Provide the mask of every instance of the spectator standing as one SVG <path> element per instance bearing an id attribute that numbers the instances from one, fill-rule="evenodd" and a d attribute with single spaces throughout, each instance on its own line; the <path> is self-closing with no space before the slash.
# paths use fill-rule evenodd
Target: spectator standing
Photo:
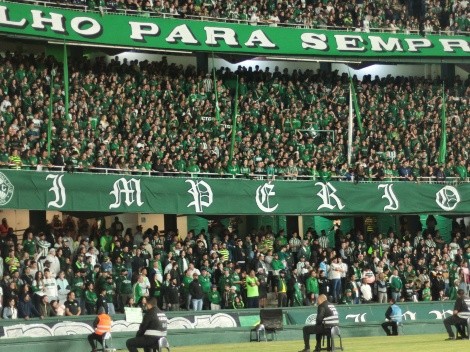
<path id="1" fill-rule="evenodd" d="M 247 308 L 259 308 L 259 286 L 260 284 L 258 279 L 255 274 L 255 270 L 251 269 L 248 277 L 246 277 L 247 302 Z"/>

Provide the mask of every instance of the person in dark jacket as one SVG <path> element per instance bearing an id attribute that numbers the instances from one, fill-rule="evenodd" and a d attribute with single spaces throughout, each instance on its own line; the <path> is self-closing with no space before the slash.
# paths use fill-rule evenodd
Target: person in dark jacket
<path id="1" fill-rule="evenodd" d="M 173 311 L 178 311 L 180 307 L 180 287 L 176 278 L 172 278 L 171 283 L 165 291 L 167 306 L 168 306 L 168 310 Z"/>
<path id="2" fill-rule="evenodd" d="M 23 318 L 27 320 L 34 317 L 38 317 L 42 319 L 43 318 L 38 311 L 34 306 L 31 300 L 31 298 L 29 294 L 25 294 L 23 298 L 19 301 L 18 308 L 18 314 L 19 318 Z"/>
<path id="3" fill-rule="evenodd" d="M 39 311 L 39 315 L 44 317 L 48 317 L 52 316 L 51 313 L 52 309 L 50 305 L 49 300 L 47 295 L 45 295 L 41 297 L 39 304 L 38 311 Z"/>
<path id="4" fill-rule="evenodd" d="M 192 306 L 194 311 L 201 311 L 203 307 L 203 302 L 204 294 L 201 283 L 199 281 L 198 274 L 194 272 L 193 277 L 193 281 L 190 283 L 189 288 L 189 294 L 190 292 Z"/>
<path id="5" fill-rule="evenodd" d="M 147 311 L 145 314 L 137 332 L 136 337 L 127 340 L 126 345 L 129 352 L 138 352 L 138 348 L 142 348 L 146 351 L 158 345 L 158 340 L 162 337 L 166 337 L 168 320 L 165 314 L 161 311 L 159 309 L 157 305 L 157 300 L 155 297 L 151 297 L 147 303 Z"/>
<path id="6" fill-rule="evenodd" d="M 108 309 L 108 303 L 106 297 L 106 288 L 104 287 L 102 287 L 99 292 L 98 298 L 96 304 L 96 311 L 97 311 L 101 308 L 103 308 L 106 314 L 109 314 Z"/>
<path id="7" fill-rule="evenodd" d="M 316 325 L 307 325 L 303 327 L 304 349 L 298 352 L 310 352 L 310 334 L 316 334 L 316 346 L 314 351 L 321 351 L 321 343 L 322 335 L 328 332 L 331 327 L 339 324 L 339 320 L 337 311 L 334 305 L 328 302 L 326 294 L 320 294 L 317 300 L 318 305 L 316 321 Z"/>
<path id="8" fill-rule="evenodd" d="M 470 298 L 465 295 L 465 291 L 462 289 L 457 290 L 457 298 L 454 304 L 453 315 L 450 316 L 444 319 L 443 323 L 449 336 L 447 340 L 455 340 L 456 338 L 452 330 L 451 326 L 455 324 L 457 332 L 462 338 L 467 338 L 464 326 L 466 325 L 467 321 L 470 311 Z M 465 315 L 465 318 L 462 316 Z"/>

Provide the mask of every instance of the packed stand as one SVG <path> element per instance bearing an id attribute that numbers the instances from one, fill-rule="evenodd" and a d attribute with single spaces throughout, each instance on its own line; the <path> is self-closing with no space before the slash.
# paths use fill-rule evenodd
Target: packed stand
<path id="1" fill-rule="evenodd" d="M 208 20 L 233 21 L 253 25 L 290 26 L 305 28 L 314 28 L 345 29 L 368 32 L 380 29 L 394 33 L 403 32 L 407 33 L 420 31 L 424 33 L 445 31 L 447 33 L 469 32 L 469 23 L 468 14 L 469 8 L 467 0 L 448 1 L 442 0 L 413 1 L 399 0 L 336 0 L 332 1 L 324 0 L 231 0 L 224 1 L 206 0 L 184 0 L 176 1 L 152 0 L 69 0 L 65 1 L 57 1 L 58 5 L 81 6 L 93 11 L 100 11 L 103 15 L 107 12 L 117 12 L 124 11 L 131 14 L 139 13 L 145 16 L 159 16 L 189 18 L 203 17 Z"/>
<path id="2" fill-rule="evenodd" d="M 13 169 L 86 171 L 101 172 L 106 168 L 122 173 L 143 174 L 208 173 L 219 176 L 253 177 L 266 176 L 287 179 L 355 180 L 414 180 L 418 179 L 449 180 L 466 180 L 469 170 L 468 157 L 470 129 L 470 78 L 457 77 L 445 86 L 447 129 L 447 164 L 438 165 L 441 133 L 442 97 L 442 81 L 438 78 L 433 80 L 413 77 L 390 77 L 382 78 L 367 76 L 360 82 L 354 79 L 364 128 L 362 134 L 356 125 L 353 141 L 352 166 L 347 165 L 347 140 L 349 85 L 348 75 L 308 70 L 266 69 L 239 67 L 235 73 L 223 67 L 216 72 L 217 99 L 220 109 L 220 122 L 215 116 L 216 98 L 212 74 L 197 71 L 193 66 L 185 67 L 167 63 L 166 58 L 159 62 L 114 60 L 107 64 L 102 57 L 92 61 L 83 58 L 70 64 L 70 112 L 65 115 L 65 101 L 61 66 L 50 57 L 6 53 L 0 57 L 0 167 Z M 52 70 L 56 71 L 52 84 L 53 123 L 51 156 L 47 153 L 48 125 Z M 230 156 L 237 75 L 239 99 L 233 161 Z"/>
<path id="3" fill-rule="evenodd" d="M 9 226 L 7 219 L 3 219 L 0 228 L 0 274 L 1 282 L 0 291 L 1 315 L 3 319 L 28 319 L 36 317 L 94 315 L 102 306 L 108 314 L 124 312 L 126 307 L 145 309 L 145 302 L 150 297 L 157 297 L 159 308 L 170 311 L 236 309 L 266 307 L 273 304 L 279 307 L 305 306 L 314 305 L 319 294 L 325 294 L 334 302 L 343 304 L 386 303 L 388 298 L 409 302 L 454 300 L 458 289 L 470 290 L 470 238 L 463 223 L 454 222 L 451 243 L 445 243 L 439 233 L 434 218 L 430 216 L 427 222 L 428 229 L 412 234 L 405 229 L 402 233 L 372 234 L 363 235 L 358 231 L 342 232 L 338 225 L 334 229 L 317 231 L 309 227 L 302 239 L 297 233 L 287 235 L 283 229 L 274 235 L 270 227 L 254 229 L 245 237 L 239 235 L 235 225 L 232 233 L 216 221 L 210 225 L 208 233 L 202 230 L 197 233 L 192 230 L 182 239 L 174 231 L 160 232 L 157 226 L 144 230 L 140 225 L 134 230 L 125 227 L 117 216 L 108 229 L 102 218 L 90 226 L 86 220 L 75 220 L 68 216 L 63 222 L 57 216 L 45 232 L 36 233 L 27 228 L 21 241 Z M 333 231 L 335 236 L 329 236 L 328 231 Z"/>

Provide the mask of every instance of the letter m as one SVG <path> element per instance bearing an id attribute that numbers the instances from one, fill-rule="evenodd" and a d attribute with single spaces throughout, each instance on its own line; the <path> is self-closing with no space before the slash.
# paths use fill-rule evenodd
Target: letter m
<path id="1" fill-rule="evenodd" d="M 126 206 L 131 206 L 134 202 L 138 207 L 144 204 L 141 199 L 141 191 L 140 180 L 132 178 L 133 179 L 127 180 L 124 178 L 120 178 L 114 183 L 113 187 L 113 191 L 109 193 L 115 197 L 115 202 L 109 206 L 109 209 L 114 209 L 120 207 L 123 200 Z"/>

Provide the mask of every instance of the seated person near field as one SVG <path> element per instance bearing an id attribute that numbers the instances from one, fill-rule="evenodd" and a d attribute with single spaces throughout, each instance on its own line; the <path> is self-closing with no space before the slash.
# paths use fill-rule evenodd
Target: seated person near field
<path id="1" fill-rule="evenodd" d="M 112 321 L 111 317 L 105 312 L 105 309 L 102 305 L 98 310 L 98 315 L 93 323 L 93 328 L 94 326 L 95 332 L 88 335 L 88 341 L 92 349 L 92 352 L 97 352 L 96 344 L 96 340 L 103 345 L 103 338 L 107 332 L 111 332 L 111 327 Z"/>
<path id="2" fill-rule="evenodd" d="M 127 340 L 126 343 L 129 352 L 138 352 L 138 348 L 143 348 L 146 352 L 158 344 L 158 340 L 162 337 L 166 337 L 168 320 L 165 314 L 157 306 L 157 300 L 155 297 L 151 297 L 147 303 L 147 310 L 137 332 L 136 337 Z"/>
<path id="3" fill-rule="evenodd" d="M 453 315 L 450 316 L 444 319 L 444 325 L 449 336 L 447 340 L 455 340 L 456 338 L 451 326 L 455 324 L 457 332 L 462 338 L 467 338 L 464 327 L 467 322 L 467 320 L 461 317 L 462 313 L 470 313 L 470 301 L 469 297 L 465 295 L 465 291 L 463 289 L 459 289 L 457 293 L 457 298 L 455 302 L 453 311 Z"/>
<path id="4" fill-rule="evenodd" d="M 329 329 L 334 326 L 337 326 L 339 323 L 338 313 L 334 305 L 328 302 L 326 295 L 320 294 L 317 300 L 318 305 L 316 321 L 316 325 L 307 325 L 303 327 L 304 349 L 298 352 L 310 352 L 310 342 L 309 342 L 311 334 L 316 334 L 316 346 L 314 351 L 321 351 L 321 345 L 322 335 L 328 333 Z"/>
<path id="5" fill-rule="evenodd" d="M 387 310 L 385 314 L 385 316 L 387 320 L 386 322 L 382 323 L 382 327 L 388 336 L 394 335 L 398 335 L 398 324 L 401 323 L 402 319 L 402 312 L 401 308 L 397 305 L 394 299 L 389 299 L 390 305 Z M 393 328 L 391 333 L 389 327 Z"/>

